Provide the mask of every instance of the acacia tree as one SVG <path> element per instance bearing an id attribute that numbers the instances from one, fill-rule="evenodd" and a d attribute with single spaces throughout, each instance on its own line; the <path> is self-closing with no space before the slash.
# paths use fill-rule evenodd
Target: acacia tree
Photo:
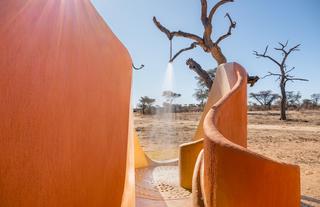
<path id="1" fill-rule="evenodd" d="M 202 109 L 205 104 L 206 99 L 207 101 L 208 93 L 208 89 L 204 88 L 199 88 L 197 89 L 196 89 L 194 94 L 192 95 L 194 96 L 196 100 L 200 102 L 199 106 L 200 106 Z"/>
<path id="2" fill-rule="evenodd" d="M 173 92 L 174 91 L 166 90 L 165 92 L 164 90 L 162 96 L 165 97 L 166 101 L 166 102 L 163 103 L 164 107 L 167 108 L 168 112 L 172 112 L 173 109 L 174 113 L 176 113 L 176 111 L 177 105 L 174 105 L 172 104 L 175 99 L 181 97 L 181 94 Z"/>
<path id="3" fill-rule="evenodd" d="M 301 108 L 308 109 L 312 108 L 313 107 L 314 107 L 313 101 L 309 99 L 303 99 L 302 101 Z"/>
<path id="4" fill-rule="evenodd" d="M 288 57 L 292 52 L 300 50 L 299 49 L 300 44 L 298 44 L 290 48 L 286 47 L 288 46 L 288 41 L 284 44 L 280 42 L 279 43 L 280 47 L 275 47 L 274 49 L 281 52 L 282 56 L 282 60 L 280 61 L 279 61 L 267 54 L 268 50 L 268 46 L 267 45 L 263 53 L 260 53 L 256 51 L 254 51 L 254 55 L 258 58 L 262 57 L 267 59 L 274 63 L 277 67 L 279 71 L 278 73 L 268 72 L 268 74 L 262 78 L 264 78 L 270 76 L 276 76 L 279 81 L 279 85 L 281 92 L 280 110 L 281 110 L 280 118 L 281 120 L 285 120 L 287 119 L 286 115 L 286 111 L 287 99 L 286 90 L 287 82 L 290 81 L 294 82 L 295 81 L 309 81 L 306 79 L 301 78 L 297 78 L 289 73 L 295 69 L 295 67 L 289 68 L 288 67 L 286 63 Z"/>
<path id="5" fill-rule="evenodd" d="M 318 106 L 318 103 L 320 99 L 320 93 L 316 93 L 311 95 L 311 99 L 314 105 L 317 106 Z"/>
<path id="6" fill-rule="evenodd" d="M 172 105 L 172 103 L 175 99 L 180 97 L 181 95 L 181 94 L 173 92 L 173 91 L 166 90 L 165 92 L 164 90 L 162 96 L 165 97 L 166 101 L 171 105 Z"/>
<path id="7" fill-rule="evenodd" d="M 153 104 L 155 101 L 155 99 L 150 98 L 147 96 L 143 96 L 145 97 L 141 97 L 139 100 L 140 104 L 139 102 L 138 106 L 141 110 L 143 115 L 144 113 L 145 115 L 145 110 L 147 109 L 151 110 L 151 108 Z"/>
<path id="8" fill-rule="evenodd" d="M 266 109 L 270 110 L 271 108 L 272 103 L 278 98 L 279 98 L 279 95 L 274 93 L 273 94 L 271 90 L 266 90 L 268 91 L 261 91 L 257 93 L 250 93 L 250 98 L 252 98 L 258 102 L 264 109 Z"/>
<path id="9" fill-rule="evenodd" d="M 203 107 L 208 97 L 209 91 L 208 87 L 207 86 L 205 81 L 201 78 L 197 76 L 195 78 L 197 81 L 197 88 L 195 89 L 195 93 L 192 95 L 194 96 L 196 100 L 200 102 L 200 106 Z M 210 69 L 207 71 L 209 75 L 212 80 L 215 78 L 216 72 L 216 68 L 214 69 Z"/>
<path id="10" fill-rule="evenodd" d="M 215 40 L 212 39 L 213 33 L 213 26 L 212 21 L 215 14 L 218 9 L 223 5 L 230 2 L 232 2 L 235 0 L 221 0 L 216 3 L 209 11 L 208 9 L 207 0 L 200 0 L 201 6 L 201 22 L 203 26 L 203 32 L 202 36 L 197 35 L 192 33 L 181 31 L 171 31 L 164 26 L 158 21 L 156 17 L 153 17 L 153 21 L 157 28 L 167 36 L 170 42 L 170 62 L 172 62 L 182 53 L 186 51 L 194 49 L 198 46 L 202 48 L 204 52 L 212 54 L 211 55 L 218 65 L 228 62 L 219 45 L 221 42 L 232 34 L 232 29 L 236 28 L 236 22 L 233 21 L 230 15 L 226 12 L 225 18 L 226 16 L 229 22 L 229 27 L 227 32 L 226 32 Z M 202 69 L 201 65 L 191 58 L 186 61 L 187 66 L 197 74 L 205 83 L 208 89 L 210 89 L 212 85 L 213 80 L 212 79 L 206 70 Z M 192 41 L 189 47 L 184 48 L 180 50 L 173 56 L 172 53 L 172 41 L 174 37 L 179 37 L 186 38 Z M 259 79 L 257 76 L 251 77 L 248 78 L 248 82 L 252 85 Z"/>
<path id="11" fill-rule="evenodd" d="M 289 107 L 298 108 L 300 104 L 300 101 L 302 97 L 299 91 L 295 93 L 294 91 L 286 91 L 287 103 L 287 107 Z"/>

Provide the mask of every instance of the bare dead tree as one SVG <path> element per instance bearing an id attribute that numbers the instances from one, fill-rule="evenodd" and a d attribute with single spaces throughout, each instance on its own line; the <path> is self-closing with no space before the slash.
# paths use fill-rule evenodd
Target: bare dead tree
<path id="1" fill-rule="evenodd" d="M 198 46 L 202 48 L 206 53 L 210 53 L 217 63 L 218 65 L 228 62 L 225 56 L 222 52 L 219 43 L 221 42 L 232 34 L 232 29 L 236 28 L 236 22 L 233 21 L 230 15 L 226 12 L 225 18 L 226 16 L 229 22 L 229 27 L 227 32 L 219 37 L 215 40 L 212 39 L 213 27 L 212 21 L 214 15 L 219 8 L 226 3 L 234 1 L 232 0 L 221 0 L 214 5 L 208 12 L 207 0 L 200 0 L 201 4 L 201 20 L 204 30 L 202 36 L 182 31 L 171 31 L 164 26 L 154 17 L 153 18 L 154 23 L 160 31 L 164 33 L 168 38 L 170 40 L 170 44 L 172 44 L 171 42 L 174 37 L 179 37 L 186 38 L 192 41 L 191 45 L 178 51 L 174 56 L 170 55 L 170 62 L 174 61 L 180 54 L 186 51 L 192 50 Z M 194 60 L 190 58 L 186 63 L 190 69 L 194 71 L 205 81 L 208 88 L 210 89 L 212 84 L 212 80 L 208 74 L 206 70 L 202 69 L 199 63 Z"/>
<path id="2" fill-rule="evenodd" d="M 281 112 L 280 119 L 282 120 L 286 120 L 286 110 L 287 102 L 286 85 L 288 81 L 308 81 L 307 79 L 299 78 L 296 77 L 290 74 L 295 68 L 296 67 L 293 67 L 289 69 L 287 66 L 286 62 L 290 54 L 295 51 L 299 51 L 300 44 L 298 44 L 290 48 L 286 47 L 288 46 L 288 41 L 284 44 L 280 42 L 279 43 L 279 47 L 273 48 L 277 51 L 280 51 L 282 55 L 282 59 L 283 60 L 279 61 L 267 54 L 268 52 L 268 47 L 267 45 L 263 53 L 258 53 L 260 52 L 254 51 L 253 54 L 258 58 L 265 58 L 269 60 L 275 64 L 278 68 L 279 69 L 279 73 L 267 72 L 269 73 L 262 78 L 265 78 L 269 76 L 275 76 L 279 82 L 279 86 L 281 91 L 281 103 L 280 108 Z"/>

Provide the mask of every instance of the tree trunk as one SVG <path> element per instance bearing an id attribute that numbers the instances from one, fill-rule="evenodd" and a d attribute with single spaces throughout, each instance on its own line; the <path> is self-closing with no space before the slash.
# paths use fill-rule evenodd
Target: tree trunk
<path id="1" fill-rule="evenodd" d="M 145 105 L 142 105 L 142 113 L 144 116 L 145 112 L 145 107 L 146 109 Z"/>
<path id="2" fill-rule="evenodd" d="M 284 120 L 288 119 L 286 117 L 286 112 L 287 98 L 285 88 L 285 82 L 282 80 L 280 84 L 281 94 L 282 98 L 281 99 L 281 103 L 280 107 L 281 113 L 280 120 Z"/>
<path id="3" fill-rule="evenodd" d="M 268 110 L 271 110 L 271 104 L 268 104 L 267 106 Z"/>
<path id="4" fill-rule="evenodd" d="M 217 45 L 213 46 L 210 50 L 211 54 L 216 61 L 218 65 L 219 67 L 219 65 L 227 62 L 226 58 L 221 51 L 221 48 Z"/>

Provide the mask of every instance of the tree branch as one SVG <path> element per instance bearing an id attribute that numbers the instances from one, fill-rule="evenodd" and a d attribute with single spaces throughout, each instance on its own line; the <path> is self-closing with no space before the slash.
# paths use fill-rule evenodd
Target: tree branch
<path id="1" fill-rule="evenodd" d="M 213 22 L 212 21 L 212 19 L 215 13 L 218 9 L 219 7 L 226 3 L 230 2 L 234 2 L 234 0 L 220 0 L 211 10 L 209 14 L 208 19 L 209 23 Z"/>
<path id="2" fill-rule="evenodd" d="M 179 37 L 183 37 L 194 40 L 195 41 L 200 45 L 203 45 L 203 39 L 198 36 L 194 34 L 189 33 L 181 31 L 174 31 L 172 32 L 165 27 L 158 21 L 157 21 L 156 17 L 153 17 L 153 21 L 154 23 L 158 28 L 161 32 L 165 33 L 169 40 L 173 40 L 172 39 L 174 36 Z"/>
<path id="3" fill-rule="evenodd" d="M 293 67 L 289 70 L 286 70 L 285 73 L 287 74 L 295 69 L 295 67 Z"/>
<path id="4" fill-rule="evenodd" d="M 259 105 L 262 105 L 263 107 L 264 103 L 257 97 L 257 94 L 251 93 L 249 94 L 251 98 L 253 98 L 261 104 Z"/>
<path id="5" fill-rule="evenodd" d="M 207 19 L 208 21 L 207 14 L 207 0 L 201 0 L 201 20 L 204 27 L 207 25 Z"/>
<path id="6" fill-rule="evenodd" d="M 277 76 L 281 77 L 283 75 L 280 74 L 268 72 L 269 73 L 261 78 L 262 79 L 263 79 L 270 76 Z"/>
<path id="7" fill-rule="evenodd" d="M 231 33 L 232 29 L 236 27 L 236 22 L 234 22 L 231 18 L 231 17 L 227 12 L 225 16 L 226 18 L 227 16 L 230 22 L 229 28 L 227 33 L 218 38 L 218 39 L 215 44 L 217 44 L 217 45 L 223 40 L 229 36 L 231 35 Z"/>
<path id="8" fill-rule="evenodd" d="M 153 16 L 153 21 L 157 28 L 166 35 L 169 40 L 171 40 L 175 37 L 182 37 L 190 39 L 202 48 L 205 52 L 210 53 L 215 60 L 219 64 L 225 63 L 227 61 L 218 44 L 219 43 L 226 38 L 231 35 L 232 29 L 236 27 L 236 23 L 232 20 L 229 14 L 227 12 L 226 16 L 230 22 L 230 25 L 227 33 L 218 38 L 216 42 L 213 42 L 211 35 L 213 30 L 212 19 L 217 10 L 224 4 L 229 2 L 233 2 L 235 0 L 220 0 L 213 6 L 208 15 L 208 4 L 207 0 L 200 0 L 201 4 L 201 21 L 203 25 L 204 29 L 202 37 L 195 34 L 185 32 L 181 31 L 171 31 L 164 26 Z M 179 54 L 185 51 L 189 50 L 190 46 L 189 48 L 183 49 L 177 53 Z M 175 59 L 170 56 L 170 59 Z"/>
<path id="9" fill-rule="evenodd" d="M 308 79 L 298 78 L 286 78 L 286 82 L 289 81 L 310 81 Z"/>
<path id="10" fill-rule="evenodd" d="M 218 9 L 219 7 L 228 2 L 233 2 L 233 0 L 221 0 L 214 5 L 210 11 L 209 16 L 207 16 L 207 0 L 201 0 L 201 20 L 204 27 L 204 32 L 203 37 L 205 44 L 209 45 L 213 45 L 214 44 L 211 38 L 213 28 L 212 23 L 212 19 L 215 13 Z"/>
<path id="11" fill-rule="evenodd" d="M 154 23 L 161 32 L 165 33 L 169 40 L 172 40 L 173 36 L 170 31 L 166 28 L 158 21 L 157 21 L 156 17 L 153 17 L 153 21 Z"/>
<path id="12" fill-rule="evenodd" d="M 289 54 L 294 51 L 299 51 L 299 48 L 301 44 L 299 44 L 295 46 L 290 49 L 288 53 Z"/>
<path id="13" fill-rule="evenodd" d="M 296 45 L 288 50 L 286 50 L 287 44 L 288 46 L 288 42 L 287 40 L 285 44 L 284 44 L 280 42 L 279 41 L 279 45 L 282 47 L 278 48 L 274 48 L 275 50 L 282 51 L 282 52 L 284 56 L 283 60 L 282 60 L 281 65 L 282 67 L 286 67 L 284 65 L 286 61 L 286 60 L 291 52 L 295 51 L 299 51 L 299 47 L 301 44 Z"/>
<path id="14" fill-rule="evenodd" d="M 285 63 L 290 53 L 294 51 L 298 51 L 298 47 L 301 45 L 299 44 L 295 46 L 291 48 L 290 48 L 288 52 L 286 52 L 284 48 L 286 47 L 283 48 L 284 53 L 284 57 L 281 64 L 284 68 L 285 67 Z"/>
<path id="15" fill-rule="evenodd" d="M 288 39 L 285 44 L 283 44 L 280 42 L 278 43 L 282 46 L 283 50 L 286 46 L 287 48 L 288 43 Z"/>
<path id="16" fill-rule="evenodd" d="M 295 46 L 291 48 L 287 51 L 286 48 L 288 44 L 288 42 L 287 40 L 285 44 L 284 44 L 280 42 L 278 44 L 282 47 L 278 48 L 274 48 L 275 50 L 282 51 L 287 57 L 291 52 L 295 51 L 299 51 L 299 46 L 302 44 L 295 45 Z"/>
<path id="17" fill-rule="evenodd" d="M 260 57 L 267 58 L 276 64 L 280 67 L 281 67 L 281 64 L 273 58 L 270 56 L 266 54 L 268 50 L 268 46 L 267 45 L 263 54 L 261 53 L 256 52 L 258 51 L 253 51 L 253 54 L 259 58 Z"/>
<path id="18" fill-rule="evenodd" d="M 211 87 L 213 82 L 209 75 L 207 71 L 203 70 L 201 66 L 195 61 L 191 58 L 189 58 L 186 62 L 186 63 L 189 67 L 192 70 L 196 72 L 199 76 L 205 83 L 209 90 Z"/>
<path id="19" fill-rule="evenodd" d="M 198 43 L 197 42 L 193 42 L 189 47 L 185 48 L 182 49 L 175 54 L 169 61 L 170 62 L 172 62 L 183 52 L 194 49 L 197 45 Z"/>

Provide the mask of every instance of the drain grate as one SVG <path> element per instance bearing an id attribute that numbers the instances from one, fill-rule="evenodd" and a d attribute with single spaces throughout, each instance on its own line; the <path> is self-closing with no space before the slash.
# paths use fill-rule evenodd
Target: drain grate
<path id="1" fill-rule="evenodd" d="M 146 168 L 136 169 L 136 196 L 149 199 L 159 200 L 182 199 L 190 198 L 191 192 L 179 186 L 179 177 L 178 166 L 158 166 L 156 167 L 152 167 Z"/>

